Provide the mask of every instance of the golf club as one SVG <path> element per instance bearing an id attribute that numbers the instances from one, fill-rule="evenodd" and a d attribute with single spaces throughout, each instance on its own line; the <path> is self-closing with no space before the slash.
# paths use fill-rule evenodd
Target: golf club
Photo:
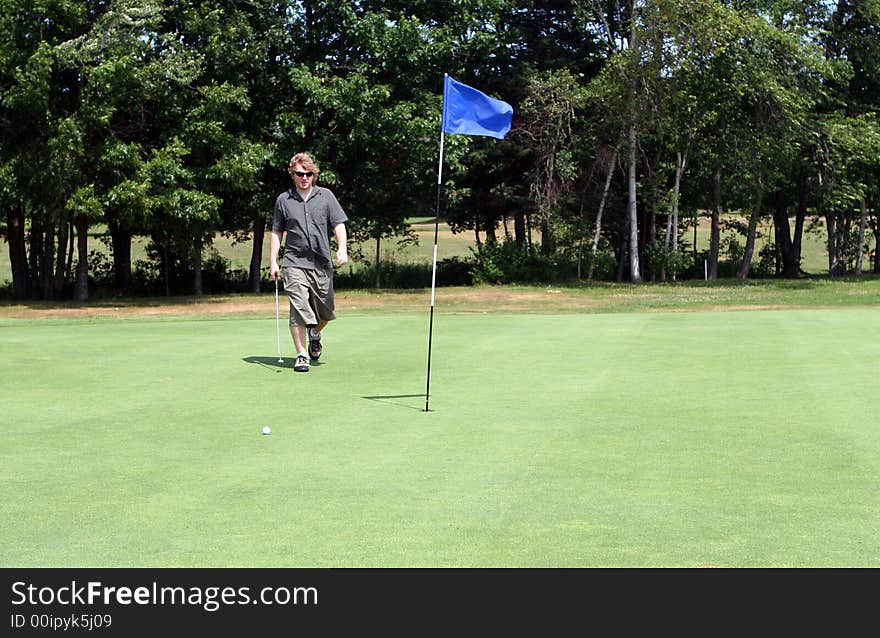
<path id="1" fill-rule="evenodd" d="M 276 317 L 276 333 L 277 339 L 278 359 L 278 363 L 283 363 L 283 359 L 281 355 L 280 325 L 279 308 L 278 281 L 279 280 L 275 279 L 275 295 Z"/>

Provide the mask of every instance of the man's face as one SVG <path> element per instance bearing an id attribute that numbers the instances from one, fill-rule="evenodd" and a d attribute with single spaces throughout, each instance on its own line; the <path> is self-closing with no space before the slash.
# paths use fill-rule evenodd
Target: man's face
<path id="1" fill-rule="evenodd" d="M 314 178 L 314 174 L 303 167 L 301 163 L 297 162 L 290 170 L 290 173 L 294 181 L 297 188 L 303 190 L 308 190 L 312 185 Z"/>

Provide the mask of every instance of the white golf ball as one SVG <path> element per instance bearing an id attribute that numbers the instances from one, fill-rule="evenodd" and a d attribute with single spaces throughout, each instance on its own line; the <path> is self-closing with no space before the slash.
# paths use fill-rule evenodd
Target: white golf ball
<path id="1" fill-rule="evenodd" d="M 269 426 L 265 426 L 264 428 L 263 426 L 262 433 L 265 435 L 267 435 L 271 433 L 271 429 Z"/>

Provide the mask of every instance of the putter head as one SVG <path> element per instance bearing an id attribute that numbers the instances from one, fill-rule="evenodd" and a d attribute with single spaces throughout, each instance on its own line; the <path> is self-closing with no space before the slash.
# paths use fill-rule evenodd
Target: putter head
<path id="1" fill-rule="evenodd" d="M 279 358 L 278 361 L 278 363 L 282 363 L 284 362 L 283 358 Z"/>

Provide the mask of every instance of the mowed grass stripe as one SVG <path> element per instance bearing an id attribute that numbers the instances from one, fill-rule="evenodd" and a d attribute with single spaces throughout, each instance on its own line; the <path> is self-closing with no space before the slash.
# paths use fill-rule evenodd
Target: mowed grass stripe
<path id="1" fill-rule="evenodd" d="M 698 566 L 876 566 L 880 510 L 880 436 L 872 425 L 880 400 L 873 390 L 878 373 L 880 310 L 856 309 L 584 315 L 440 315 L 435 317 L 430 412 L 423 411 L 428 317 L 411 314 L 343 316 L 327 330 L 324 358 L 307 374 L 294 374 L 289 335 L 283 335 L 285 365 L 277 366 L 274 319 L 45 321 L 5 321 L 0 329 L 2 392 L 4 409 L 0 513 L 7 524 L 0 542 L 0 564 L 55 566 Z"/>

